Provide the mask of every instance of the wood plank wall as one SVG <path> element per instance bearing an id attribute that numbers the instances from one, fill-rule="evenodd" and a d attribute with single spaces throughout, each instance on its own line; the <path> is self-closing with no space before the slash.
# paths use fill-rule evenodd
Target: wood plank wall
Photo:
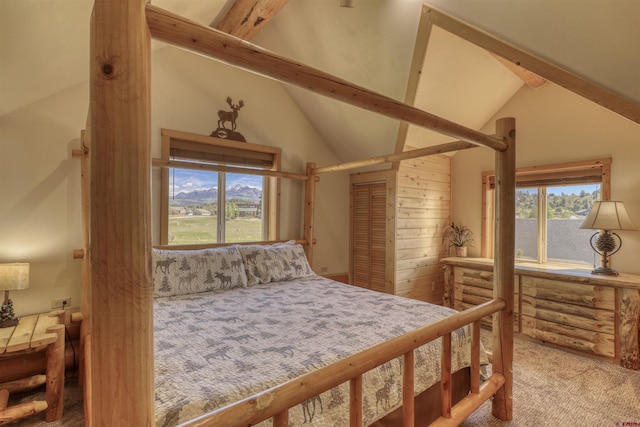
<path id="1" fill-rule="evenodd" d="M 401 162 L 397 175 L 396 234 L 395 294 L 434 303 L 441 304 L 444 293 L 444 282 L 443 265 L 438 261 L 447 255 L 446 249 L 442 244 L 442 230 L 451 220 L 451 161 L 448 155 L 435 155 Z"/>

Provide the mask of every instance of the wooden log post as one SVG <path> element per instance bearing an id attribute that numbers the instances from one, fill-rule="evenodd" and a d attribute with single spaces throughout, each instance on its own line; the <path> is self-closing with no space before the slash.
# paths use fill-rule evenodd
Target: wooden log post
<path id="1" fill-rule="evenodd" d="M 356 377 L 350 380 L 350 427 L 361 427 L 363 424 L 363 375 L 357 375 Z"/>
<path id="2" fill-rule="evenodd" d="M 403 427 L 414 427 L 415 423 L 415 354 L 413 349 L 403 355 L 403 384 L 402 395 Z"/>
<path id="3" fill-rule="evenodd" d="M 496 136 L 507 143 L 507 150 L 503 152 L 496 152 L 496 214 L 494 264 L 494 277 L 493 294 L 494 298 L 504 300 L 506 304 L 505 309 L 495 314 L 493 318 L 493 372 L 503 375 L 505 379 L 504 385 L 498 390 L 492 403 L 492 412 L 494 416 L 502 420 L 512 420 L 513 356 L 514 309 L 514 285 L 515 263 L 514 259 L 515 231 L 515 118 L 502 118 L 496 122 Z"/>
<path id="4" fill-rule="evenodd" d="M 90 424 L 97 426 L 154 426 L 154 375 L 151 266 L 150 156 L 150 94 L 151 74 L 150 35 L 145 16 L 146 0 L 95 0 L 91 22 L 89 131 L 91 152 L 90 252 L 91 268 L 90 320 L 91 334 L 91 415 Z"/>
<path id="5" fill-rule="evenodd" d="M 640 370 L 640 290 L 636 289 L 621 288 L 616 291 L 619 293 L 619 311 L 618 320 L 620 341 L 619 346 L 620 362 L 623 367 L 634 370 Z"/>
<path id="6" fill-rule="evenodd" d="M 84 349 L 84 344 L 86 337 L 90 332 L 90 324 L 89 320 L 90 316 L 91 290 L 91 275 L 90 236 L 91 232 L 90 221 L 91 187 L 91 168 L 90 136 L 86 130 L 81 132 L 81 144 L 82 148 L 81 153 L 81 205 L 82 219 L 81 217 L 82 231 L 83 251 L 81 270 L 81 302 L 80 306 L 82 317 L 80 331 L 80 347 Z M 81 385 L 84 385 L 85 372 L 86 366 L 85 367 L 84 351 L 79 351 L 79 371 L 78 380 Z"/>
<path id="7" fill-rule="evenodd" d="M 309 264 L 313 269 L 313 254 L 314 236 L 313 232 L 314 228 L 313 224 L 314 220 L 315 199 L 316 175 L 312 174 L 312 170 L 315 168 L 316 164 L 312 162 L 308 162 L 306 167 L 306 171 L 308 178 L 305 183 L 305 194 L 304 217 L 304 238 L 306 242 L 305 247 L 305 251 Z"/>
<path id="8" fill-rule="evenodd" d="M 47 329 L 47 332 L 52 332 L 56 333 L 57 337 L 56 341 L 48 345 L 46 351 L 46 396 L 47 408 L 45 417 L 47 422 L 55 421 L 61 418 L 63 413 L 63 405 L 65 364 L 64 360 L 65 352 L 65 326 L 62 324 L 58 324 Z"/>

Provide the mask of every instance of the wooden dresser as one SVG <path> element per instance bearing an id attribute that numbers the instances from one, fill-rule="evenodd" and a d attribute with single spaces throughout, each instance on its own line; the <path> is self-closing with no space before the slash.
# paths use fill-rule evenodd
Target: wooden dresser
<path id="1" fill-rule="evenodd" d="M 640 370 L 640 274 L 621 274 L 617 276 L 592 275 L 588 269 L 553 268 L 516 264 L 515 273 L 514 328 L 516 332 L 542 342 L 606 359 L 633 370 Z M 492 299 L 493 285 L 493 261 L 489 259 L 473 258 L 445 258 L 445 291 L 444 304 L 460 311 Z M 490 325 L 490 319 L 485 319 L 484 325 Z"/>

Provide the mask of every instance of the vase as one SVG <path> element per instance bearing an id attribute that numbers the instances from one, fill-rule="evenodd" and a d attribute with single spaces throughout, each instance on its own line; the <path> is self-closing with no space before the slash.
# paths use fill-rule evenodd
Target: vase
<path id="1" fill-rule="evenodd" d="M 456 246 L 455 249 L 455 253 L 456 257 L 467 257 L 467 247 L 465 246 Z"/>

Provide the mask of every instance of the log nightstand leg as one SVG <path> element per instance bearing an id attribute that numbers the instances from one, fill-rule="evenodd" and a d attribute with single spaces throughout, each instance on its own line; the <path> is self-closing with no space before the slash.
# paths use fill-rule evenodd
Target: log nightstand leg
<path id="1" fill-rule="evenodd" d="M 62 417 L 63 409 L 64 377 L 64 362 L 65 340 L 65 325 L 58 324 L 49 328 L 46 332 L 53 332 L 57 334 L 57 338 L 56 342 L 49 344 L 46 350 L 46 401 L 48 405 L 46 412 L 46 422 L 56 421 Z"/>

